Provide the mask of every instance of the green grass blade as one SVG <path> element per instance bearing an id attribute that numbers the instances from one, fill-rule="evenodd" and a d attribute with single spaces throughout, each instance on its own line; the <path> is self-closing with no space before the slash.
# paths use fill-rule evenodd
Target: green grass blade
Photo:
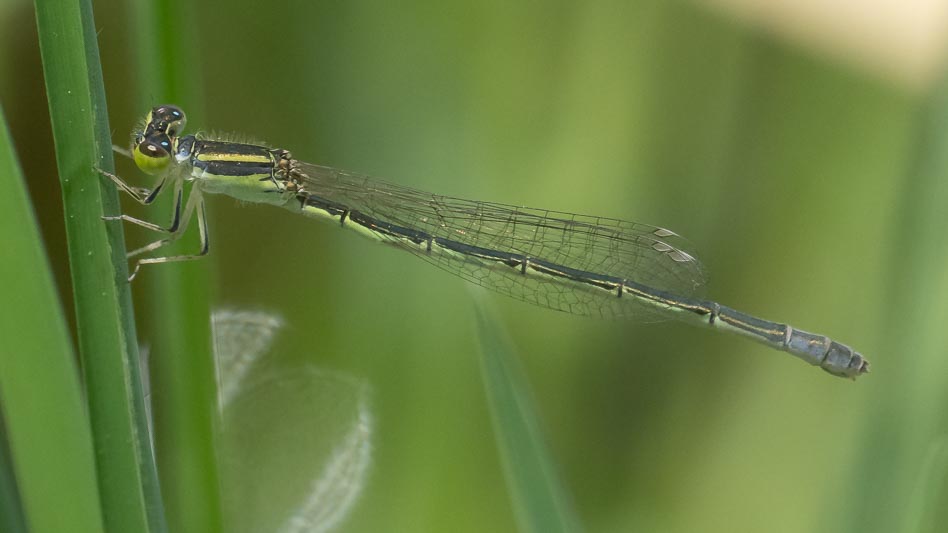
<path id="1" fill-rule="evenodd" d="M 178 532 L 213 533 L 222 529 L 219 474 L 215 446 L 217 439 L 217 385 L 212 352 L 209 267 L 212 263 L 215 232 L 212 218 L 210 222 L 211 256 L 198 261 L 155 266 L 142 271 L 140 281 L 145 289 L 142 303 L 148 311 L 145 326 L 151 351 L 150 364 L 157 462 L 161 479 L 161 490 L 171 529 Z M 175 0 L 135 1 L 133 22 L 135 29 L 137 78 L 140 82 L 137 112 L 143 114 L 156 104 L 173 103 L 183 107 L 195 132 L 203 123 L 199 72 L 195 20 L 180 15 L 193 9 L 192 3 Z M 179 244 L 161 251 L 170 255 L 193 253 L 198 247 L 193 226 Z M 170 198 L 163 198 L 148 211 L 160 218 L 171 211 Z"/>
<path id="2" fill-rule="evenodd" d="M 81 393 L 73 350 L 37 225 L 3 115 L 0 109 L 0 187 L 4 192 L 0 197 L 0 239 L 4 242 L 5 258 L 0 264 L 0 279 L 6 280 L 3 304 L 0 308 L 0 339 L 4 339 L 0 355 L 0 406 L 17 486 L 4 488 L 18 493 L 24 514 L 23 519 L 33 532 L 102 531 L 102 527 L 91 435 Z M 6 512 L 0 527 L 4 531 L 15 531 L 14 517 Z M 13 493 L 3 497 L 5 505 L 14 503 Z"/>
<path id="3" fill-rule="evenodd" d="M 521 531 L 552 533 L 556 532 L 579 531 L 580 527 L 565 489 L 561 486 L 553 462 L 545 445 L 526 382 L 503 331 L 482 303 L 477 302 L 478 333 L 481 345 L 482 372 L 493 424 L 506 478 L 516 517 Z"/>
<path id="4" fill-rule="evenodd" d="M 137 343 L 128 285 L 121 223 L 103 223 L 101 216 L 118 212 L 117 194 L 112 186 L 106 186 L 93 167 L 111 170 L 113 165 L 103 83 L 90 1 L 36 0 L 36 17 L 52 127 L 64 204 L 68 249 L 75 303 L 79 345 L 97 461 L 97 476 L 105 524 L 108 531 L 146 531 L 163 529 L 161 502 L 147 496 L 142 488 L 157 484 L 147 433 L 141 395 Z"/>
<path id="5" fill-rule="evenodd" d="M 912 501 L 920 473 L 932 467 L 925 462 L 932 448 L 944 435 L 945 391 L 948 387 L 948 331 L 944 326 L 946 319 L 943 302 L 948 301 L 948 280 L 944 266 L 948 260 L 948 234 L 945 230 L 945 216 L 948 197 L 948 73 L 946 69 L 940 82 L 917 110 L 914 153 L 901 191 L 900 210 L 890 235 L 887 310 L 884 331 L 887 348 L 874 368 L 873 378 L 882 391 L 898 391 L 875 394 L 877 403 L 870 408 L 874 415 L 863 439 L 872 445 L 865 448 L 861 467 L 853 483 L 861 496 L 852 500 L 859 509 L 853 511 L 852 531 L 912 531 L 919 518 L 920 503 Z"/>

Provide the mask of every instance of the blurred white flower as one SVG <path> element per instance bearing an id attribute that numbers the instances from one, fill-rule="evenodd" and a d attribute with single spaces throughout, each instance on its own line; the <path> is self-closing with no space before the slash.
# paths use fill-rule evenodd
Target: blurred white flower
<path id="1" fill-rule="evenodd" d="M 268 313 L 249 311 L 219 311 L 212 316 L 219 381 L 222 427 L 220 448 L 222 493 L 226 530 L 234 532 L 280 531 L 285 533 L 326 532 L 340 524 L 353 508 L 363 489 L 370 465 L 372 426 L 368 386 L 362 381 L 341 373 L 326 371 L 300 358 L 282 357 L 270 350 L 284 321 Z"/>
<path id="2" fill-rule="evenodd" d="M 902 86 L 918 90 L 930 87 L 942 70 L 948 48 L 948 3 L 941 0 L 702 0 L 706 4 L 748 23 L 762 28 L 781 38 L 794 42 L 817 53 L 866 71 Z"/>

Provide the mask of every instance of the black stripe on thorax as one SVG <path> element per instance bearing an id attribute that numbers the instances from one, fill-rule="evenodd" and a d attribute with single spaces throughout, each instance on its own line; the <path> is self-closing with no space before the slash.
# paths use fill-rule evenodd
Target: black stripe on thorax
<path id="1" fill-rule="evenodd" d="M 250 176 L 259 175 L 272 176 L 276 165 L 275 159 L 271 150 L 265 147 L 246 144 L 211 141 L 195 141 L 191 157 L 191 162 L 193 166 L 209 174 L 217 176 Z"/>
<path id="2" fill-rule="evenodd" d="M 271 149 L 266 147 L 249 144 L 223 142 L 217 141 L 203 141 L 197 141 L 195 148 L 195 155 L 203 158 L 221 160 L 227 160 L 228 156 L 234 159 L 246 159 L 250 158 L 257 159 L 261 162 L 270 161 L 274 160 Z"/>
<path id="3" fill-rule="evenodd" d="M 217 176 L 248 176 L 259 175 L 272 176 L 274 168 L 272 164 L 263 164 L 254 162 L 234 161 L 203 161 L 199 159 L 194 159 L 192 165 L 196 168 L 200 169 L 209 174 Z"/>

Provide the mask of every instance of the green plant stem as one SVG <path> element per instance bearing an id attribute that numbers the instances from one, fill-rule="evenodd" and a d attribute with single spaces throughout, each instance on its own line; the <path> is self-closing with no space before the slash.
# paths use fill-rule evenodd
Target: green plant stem
<path id="1" fill-rule="evenodd" d="M 69 256 L 76 310 L 78 338 L 94 442 L 99 491 L 105 527 L 110 531 L 163 531 L 161 502 L 148 497 L 144 488 L 157 484 L 143 407 L 136 334 L 128 285 L 123 234 L 120 222 L 104 223 L 101 216 L 119 212 L 116 189 L 106 185 L 94 168 L 112 170 L 113 165 L 105 99 L 91 6 L 89 0 L 36 0 L 36 16 L 64 206 Z"/>
<path id="2" fill-rule="evenodd" d="M 565 532 L 581 530 L 567 493 L 559 479 L 551 456 L 546 446 L 526 380 L 510 347 L 504 332 L 481 302 L 477 301 L 476 313 L 481 352 L 482 375 L 496 438 L 512 503 L 521 531 L 540 532 Z"/>
<path id="3" fill-rule="evenodd" d="M 212 349 L 209 266 L 213 258 L 207 257 L 199 261 L 156 266 L 142 271 L 142 278 L 147 298 L 149 342 L 152 349 L 150 361 L 157 462 L 161 479 L 161 490 L 171 529 L 177 532 L 212 533 L 222 529 L 219 475 L 216 454 L 218 420 L 216 378 Z M 142 98 L 138 103 L 141 114 L 157 104 L 174 103 L 184 107 L 192 124 L 200 125 L 202 117 L 195 50 L 200 48 L 194 40 L 196 33 L 192 18 L 180 16 L 193 8 L 191 3 L 174 0 L 160 0 L 152 2 L 137 1 L 134 7 L 138 73 Z M 181 243 L 162 252 L 170 255 L 194 253 L 197 243 L 186 237 Z M 151 211 L 159 216 L 172 210 L 164 197 Z"/>

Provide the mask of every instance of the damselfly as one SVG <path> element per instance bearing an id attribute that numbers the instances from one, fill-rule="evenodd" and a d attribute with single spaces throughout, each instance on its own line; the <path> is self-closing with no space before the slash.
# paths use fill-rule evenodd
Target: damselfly
<path id="1" fill-rule="evenodd" d="M 375 240 L 394 245 L 468 281 L 533 304 L 578 315 L 657 320 L 671 318 L 736 333 L 794 355 L 837 376 L 853 378 L 869 371 L 869 363 L 858 352 L 825 336 L 794 329 L 788 325 L 764 320 L 694 296 L 705 280 L 700 263 L 687 250 L 687 242 L 670 230 L 640 223 L 441 196 L 376 180 L 365 176 L 297 160 L 286 150 L 251 144 L 208 139 L 201 135 L 179 135 L 187 122 L 182 109 L 167 104 L 153 108 L 134 137 L 131 154 L 141 171 L 160 177 L 154 190 L 133 187 L 114 174 L 104 172 L 117 186 L 144 205 L 152 203 L 169 184 L 175 200 L 172 224 L 168 228 L 125 215 L 106 218 L 126 221 L 169 236 L 128 253 L 129 258 L 159 249 L 180 237 L 193 216 L 197 217 L 201 245 L 198 254 L 137 259 L 130 281 L 143 265 L 189 260 L 208 254 L 208 241 L 203 192 L 225 194 L 245 202 L 270 204 L 354 230 Z M 183 201 L 183 183 L 193 182 L 187 201 Z"/>

